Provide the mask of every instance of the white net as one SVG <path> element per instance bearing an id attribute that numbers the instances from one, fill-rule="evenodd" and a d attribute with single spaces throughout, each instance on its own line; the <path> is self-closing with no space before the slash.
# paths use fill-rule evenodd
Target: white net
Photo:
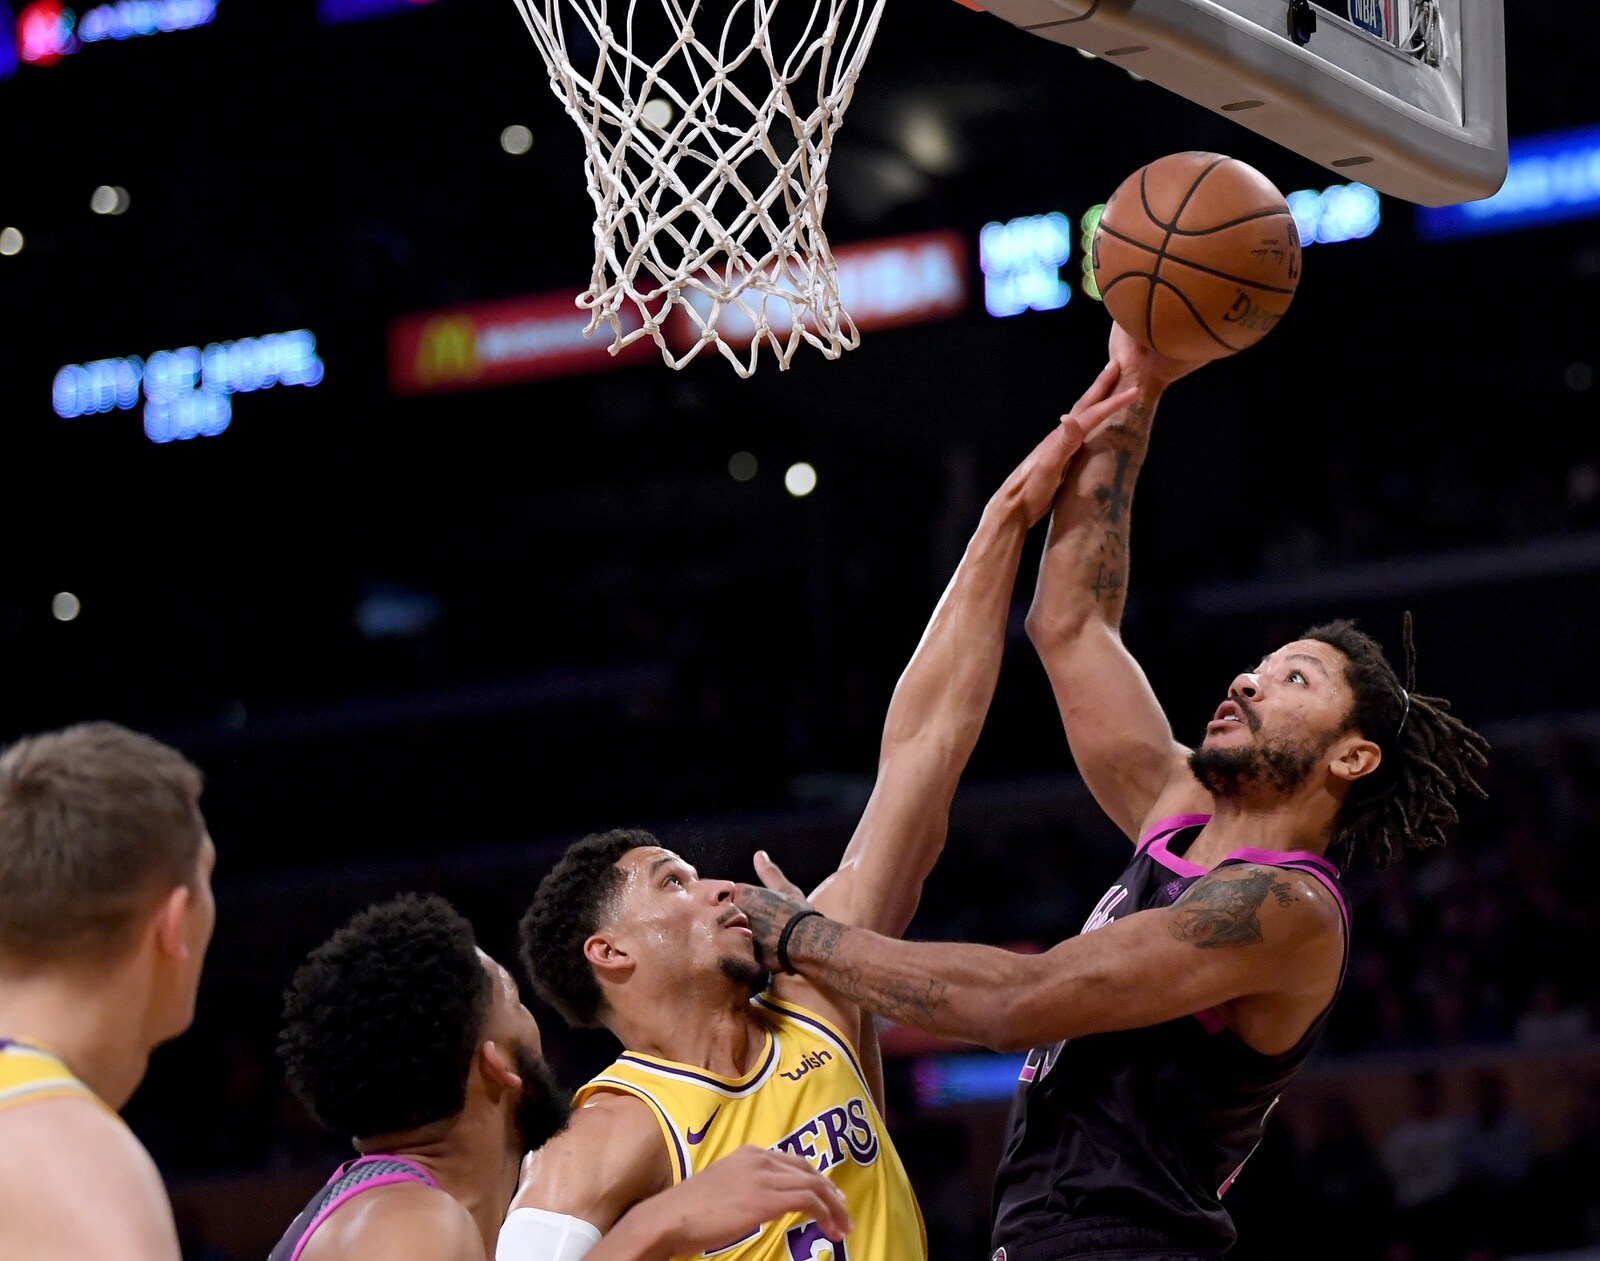
<path id="1" fill-rule="evenodd" d="M 859 343 L 858 331 L 840 302 L 836 270 L 823 227 L 830 151 L 877 27 L 885 0 L 514 0 L 546 62 L 555 94 L 585 135 L 585 171 L 595 210 L 595 263 L 590 286 L 577 302 L 590 313 L 588 335 L 605 322 L 613 332 L 612 354 L 643 337 L 652 338 L 675 369 L 713 345 L 742 376 L 750 376 L 765 345 L 786 369 L 798 345 L 809 342 L 831 359 Z"/>

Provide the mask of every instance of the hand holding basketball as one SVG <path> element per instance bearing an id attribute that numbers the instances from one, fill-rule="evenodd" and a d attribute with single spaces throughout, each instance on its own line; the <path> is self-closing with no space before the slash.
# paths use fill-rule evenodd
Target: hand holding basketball
<path id="1" fill-rule="evenodd" d="M 1164 156 L 1132 173 L 1116 190 L 1101 215 L 1092 242 L 1094 277 L 1111 318 L 1137 342 L 1172 361 L 1198 363 L 1222 358 L 1254 344 L 1275 327 L 1291 303 L 1301 273 L 1301 249 L 1295 221 L 1283 196 L 1265 176 L 1243 162 L 1215 153 L 1183 152 Z"/>

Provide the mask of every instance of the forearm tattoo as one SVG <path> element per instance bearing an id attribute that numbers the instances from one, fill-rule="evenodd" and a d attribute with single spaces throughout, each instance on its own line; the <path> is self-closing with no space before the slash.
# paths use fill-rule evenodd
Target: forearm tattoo
<path id="1" fill-rule="evenodd" d="M 916 1025 L 928 1023 L 946 1003 L 948 984 L 932 976 L 909 980 L 890 977 L 870 978 L 860 966 L 840 958 L 841 946 L 849 927 L 817 916 L 800 922 L 790 940 L 788 953 L 806 975 L 827 985 L 842 997 L 898 1023 Z"/>
<path id="2" fill-rule="evenodd" d="M 1255 944 L 1264 940 L 1257 911 L 1270 893 L 1282 907 L 1297 900 L 1293 890 L 1273 869 L 1250 867 L 1237 879 L 1231 874 L 1205 877 L 1195 883 L 1174 906 L 1174 913 L 1169 926 L 1173 937 L 1201 948 L 1217 948 Z"/>
<path id="3" fill-rule="evenodd" d="M 861 964 L 850 961 L 849 956 L 860 949 L 847 941 L 848 936 L 861 931 L 822 916 L 810 916 L 797 923 L 788 940 L 786 954 L 798 973 L 835 991 L 842 998 L 895 1021 L 914 1025 L 930 1023 L 947 1002 L 948 983 L 935 977 L 898 978 L 890 975 L 871 976 Z M 761 962 L 768 967 L 776 967 L 776 944 L 784 928 L 796 914 L 809 908 L 807 904 L 762 887 L 739 884 L 735 891 L 735 902 L 748 919 Z"/>
<path id="4" fill-rule="evenodd" d="M 1113 449 L 1114 463 L 1109 480 L 1093 488 L 1092 494 L 1100 527 L 1100 537 L 1089 561 L 1088 582 L 1095 600 L 1107 609 L 1116 610 L 1125 594 L 1127 579 L 1127 524 L 1134 484 L 1148 441 L 1153 412 L 1150 407 L 1137 403 L 1128 407 L 1108 433 Z"/>

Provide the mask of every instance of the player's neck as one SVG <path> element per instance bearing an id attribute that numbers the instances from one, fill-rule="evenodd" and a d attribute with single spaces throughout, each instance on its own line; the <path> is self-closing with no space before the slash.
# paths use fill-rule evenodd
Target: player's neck
<path id="1" fill-rule="evenodd" d="M 361 1154 L 380 1154 L 404 1158 L 424 1168 L 440 1187 L 470 1213 L 484 1238 L 486 1256 L 493 1257 L 498 1232 L 516 1188 L 521 1152 L 508 1130 L 504 1115 L 492 1105 L 478 1106 L 470 1102 L 461 1114 L 445 1122 L 407 1132 L 361 1140 L 354 1145 Z"/>
<path id="2" fill-rule="evenodd" d="M 144 1077 L 149 1055 L 144 989 L 118 968 L 96 978 L 69 972 L 0 976 L 0 1037 L 35 1043 L 62 1060 L 68 1069 L 109 1106 L 120 1111 Z"/>
<path id="3" fill-rule="evenodd" d="M 1322 855 L 1329 841 L 1327 806 L 1298 797 L 1266 799 L 1254 797 L 1216 798 L 1210 819 L 1185 854 L 1186 860 L 1209 869 L 1237 850 L 1249 849 L 1273 852 L 1308 852 Z"/>
<path id="4" fill-rule="evenodd" d="M 754 1065 L 754 1060 L 767 1046 L 767 1029 L 754 1012 L 747 997 L 738 996 L 725 1002 L 660 1004 L 652 1006 L 635 1019 L 614 1018 L 612 1028 L 627 1050 L 696 1067 L 721 1077 L 742 1078 Z"/>

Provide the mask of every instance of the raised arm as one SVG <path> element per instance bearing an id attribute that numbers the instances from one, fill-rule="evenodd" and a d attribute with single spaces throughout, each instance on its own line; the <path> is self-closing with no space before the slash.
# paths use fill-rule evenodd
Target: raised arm
<path id="1" fill-rule="evenodd" d="M 1056 498 L 1026 628 L 1049 677 L 1078 771 L 1107 815 L 1133 840 L 1153 817 L 1209 807 L 1209 799 L 1187 773 L 1184 748 L 1177 743 L 1142 669 L 1123 645 L 1120 628 L 1127 591 L 1131 510 L 1134 486 L 1146 455 L 1155 412 L 1167 385 L 1197 366 L 1169 360 L 1141 348 L 1114 324 L 1109 353 L 1135 395 L 1101 426 L 1067 476 Z"/>
<path id="2" fill-rule="evenodd" d="M 952 797 L 982 728 L 997 682 L 1016 573 L 1027 532 L 1048 512 L 1064 472 L 1089 432 L 1134 397 L 1132 391 L 1117 392 L 1118 368 L 1110 364 L 1075 407 L 1018 466 L 989 501 L 960 562 L 893 693 L 884 728 L 875 787 L 838 869 L 813 892 L 812 904 L 839 921 L 894 935 L 902 934 L 917 907 L 923 883 L 943 847 Z"/>
<path id="3" fill-rule="evenodd" d="M 1061 943 L 1043 954 L 1026 955 L 982 945 L 898 941 L 813 916 L 797 921 L 785 946 L 791 967 L 867 1010 L 914 1028 L 1003 1050 L 1017 1050 L 1093 1033 L 1144 1027 L 1251 999 L 1251 1004 L 1226 1011 L 1224 1023 L 1256 1050 L 1272 1055 L 1290 1048 L 1335 993 L 1343 948 L 1342 913 L 1320 886 L 1295 871 L 1237 863 L 1200 878 L 1172 907 L 1142 911 Z M 739 884 L 735 893 L 765 958 L 772 961 L 781 930 L 805 905 L 770 889 Z"/>

